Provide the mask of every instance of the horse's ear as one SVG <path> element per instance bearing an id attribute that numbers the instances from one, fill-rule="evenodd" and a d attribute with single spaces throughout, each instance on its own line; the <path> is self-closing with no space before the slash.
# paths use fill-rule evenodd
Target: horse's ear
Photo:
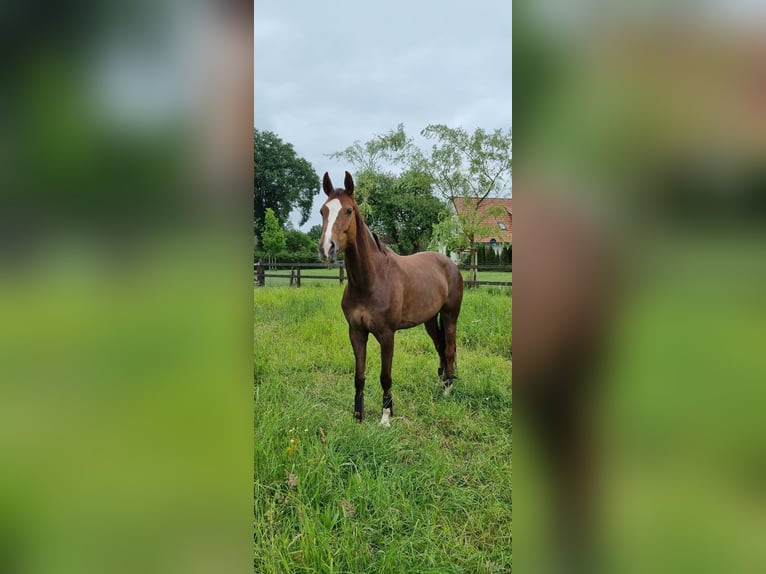
<path id="1" fill-rule="evenodd" d="M 353 197 L 354 191 L 354 181 L 352 175 L 346 170 L 345 175 L 344 184 L 346 192 L 348 195 Z"/>
<path id="2" fill-rule="evenodd" d="M 328 172 L 325 172 L 323 179 L 323 189 L 325 193 L 329 196 L 334 190 L 333 183 L 332 185 L 331 179 Z"/>

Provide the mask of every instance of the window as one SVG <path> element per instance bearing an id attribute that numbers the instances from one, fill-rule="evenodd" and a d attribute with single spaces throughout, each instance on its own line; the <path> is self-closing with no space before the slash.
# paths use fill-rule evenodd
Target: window
<path id="1" fill-rule="evenodd" d="M 507 229 L 506 225 L 502 222 L 498 222 L 499 229 L 505 231 Z"/>

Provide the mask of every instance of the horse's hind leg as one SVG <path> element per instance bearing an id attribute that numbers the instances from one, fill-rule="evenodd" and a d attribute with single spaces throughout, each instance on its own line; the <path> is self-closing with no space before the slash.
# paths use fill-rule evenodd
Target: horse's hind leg
<path id="1" fill-rule="evenodd" d="M 438 325 L 437 315 L 424 323 L 427 332 L 433 341 L 439 357 L 439 362 L 438 375 L 441 380 L 446 369 L 445 346 L 443 335 Z"/>
<path id="2" fill-rule="evenodd" d="M 457 313 L 450 313 L 443 310 L 440 317 L 441 325 L 441 329 L 443 333 L 445 344 L 444 352 L 446 364 L 446 369 L 444 375 L 444 392 L 445 396 L 449 394 L 455 378 L 456 333 L 457 321 Z"/>

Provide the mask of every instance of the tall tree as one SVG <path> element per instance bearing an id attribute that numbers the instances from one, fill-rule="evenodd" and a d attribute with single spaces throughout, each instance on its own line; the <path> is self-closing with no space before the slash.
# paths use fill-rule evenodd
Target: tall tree
<path id="1" fill-rule="evenodd" d="M 328 155 L 332 159 L 342 159 L 349 162 L 355 170 L 355 193 L 362 215 L 369 220 L 373 210 L 370 200 L 370 196 L 373 191 L 390 182 L 391 174 L 385 167 L 392 165 L 404 163 L 412 146 L 412 140 L 406 136 L 403 124 L 399 123 L 396 129 L 383 134 L 376 135 L 370 140 L 364 143 L 357 141 L 343 150 Z"/>
<path id="2" fill-rule="evenodd" d="M 389 238 L 393 248 L 403 255 L 420 251 L 427 247 L 431 236 L 434 222 L 445 216 L 446 207 L 432 192 L 429 178 L 423 173 L 408 171 L 398 176 L 378 176 L 369 192 L 370 214 L 368 218 L 370 226 L 374 231 Z"/>
<path id="3" fill-rule="evenodd" d="M 428 154 L 416 154 L 415 159 L 432 178 L 435 189 L 445 199 L 454 204 L 456 198 L 474 198 L 480 203 L 490 196 L 497 197 L 504 195 L 509 189 L 512 172 L 512 130 L 497 129 L 490 133 L 478 127 L 471 135 L 462 127 L 454 128 L 439 124 L 433 124 L 426 127 L 421 133 L 422 137 L 435 142 Z"/>
<path id="4" fill-rule="evenodd" d="M 269 131 L 261 131 L 254 129 L 254 228 L 257 236 L 262 232 L 267 209 L 271 208 L 279 221 L 287 221 L 292 210 L 297 208 L 301 215 L 300 226 L 309 219 L 314 197 L 319 191 L 320 179 L 310 163 L 296 154 L 292 144 L 283 142 L 277 135 Z"/>
<path id="5" fill-rule="evenodd" d="M 277 253 L 284 251 L 286 247 L 286 240 L 284 231 L 277 218 L 274 212 L 271 208 L 266 208 L 265 219 L 262 235 L 262 242 L 263 250 L 267 253 L 269 260 L 269 266 L 273 263 Z"/>
<path id="6" fill-rule="evenodd" d="M 512 131 L 499 129 L 489 132 L 478 128 L 471 134 L 461 127 L 453 128 L 440 124 L 432 124 L 420 132 L 423 137 L 434 142 L 427 154 L 412 146 L 411 161 L 431 177 L 435 190 L 455 208 L 464 242 L 471 247 L 471 262 L 475 267 L 477 260 L 475 241 L 477 237 L 491 233 L 482 222 L 482 205 L 487 198 L 503 196 L 510 188 L 512 172 Z M 458 202 L 462 207 L 461 212 L 456 211 Z M 476 280 L 474 268 L 472 279 Z M 484 212 L 492 215 L 491 210 Z"/>
<path id="7" fill-rule="evenodd" d="M 432 231 L 433 222 L 444 217 L 445 205 L 433 195 L 430 178 L 412 162 L 414 146 L 411 138 L 406 135 L 403 124 L 399 124 L 397 128 L 376 136 L 364 143 L 358 141 L 341 151 L 330 154 L 330 158 L 347 160 L 356 170 L 356 184 L 355 191 L 361 211 L 367 222 L 375 232 L 386 237 L 395 250 L 403 254 L 420 251 L 428 245 Z M 393 166 L 405 166 L 405 171 L 398 176 L 389 170 Z"/>
<path id="8" fill-rule="evenodd" d="M 431 222 L 440 221 L 435 230 L 437 236 L 443 239 L 450 233 L 459 233 L 461 238 L 448 242 L 453 249 L 464 246 L 472 249 L 472 263 L 476 264 L 475 242 L 477 237 L 491 233 L 492 228 L 482 223 L 482 213 L 501 215 L 483 210 L 482 205 L 488 197 L 501 197 L 509 191 L 512 171 L 512 130 L 498 129 L 488 132 L 480 128 L 471 133 L 460 127 L 453 128 L 440 124 L 429 125 L 420 132 L 424 138 L 433 142 L 430 150 L 421 150 L 406 133 L 403 125 L 399 124 L 396 128 L 365 143 L 356 142 L 344 150 L 331 154 L 331 158 L 348 160 L 357 171 L 357 190 L 363 214 L 368 221 L 381 223 L 381 219 L 389 219 L 385 209 L 390 206 L 380 198 L 381 190 L 389 190 L 395 177 L 383 170 L 386 165 L 397 165 L 420 178 L 443 199 L 454 207 L 455 219 L 436 217 Z M 462 204 L 461 212 L 457 211 L 457 202 Z M 379 209 L 384 209 L 384 215 L 376 214 Z"/>
<path id="9" fill-rule="evenodd" d="M 437 223 L 433 224 L 432 234 L 428 248 L 431 250 L 438 250 L 444 248 L 451 253 L 463 251 L 469 247 L 469 245 L 464 236 L 457 216 L 453 214 L 449 214 Z"/>

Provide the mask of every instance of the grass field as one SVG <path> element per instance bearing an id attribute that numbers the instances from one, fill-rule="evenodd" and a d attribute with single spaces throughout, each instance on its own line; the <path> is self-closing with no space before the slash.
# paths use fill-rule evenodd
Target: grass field
<path id="1" fill-rule="evenodd" d="M 379 347 L 371 336 L 368 351 L 366 400 L 368 417 L 361 425 L 353 421 L 353 357 L 340 304 L 342 288 L 328 280 L 323 289 L 254 289 L 255 339 L 254 567 L 256 572 L 387 573 L 503 573 L 511 571 L 512 544 L 511 305 L 510 289 L 466 291 L 458 329 L 458 378 L 451 397 L 443 398 L 436 376 L 437 356 L 423 327 L 397 332 L 393 369 L 395 413 L 390 429 L 380 428 Z"/>

